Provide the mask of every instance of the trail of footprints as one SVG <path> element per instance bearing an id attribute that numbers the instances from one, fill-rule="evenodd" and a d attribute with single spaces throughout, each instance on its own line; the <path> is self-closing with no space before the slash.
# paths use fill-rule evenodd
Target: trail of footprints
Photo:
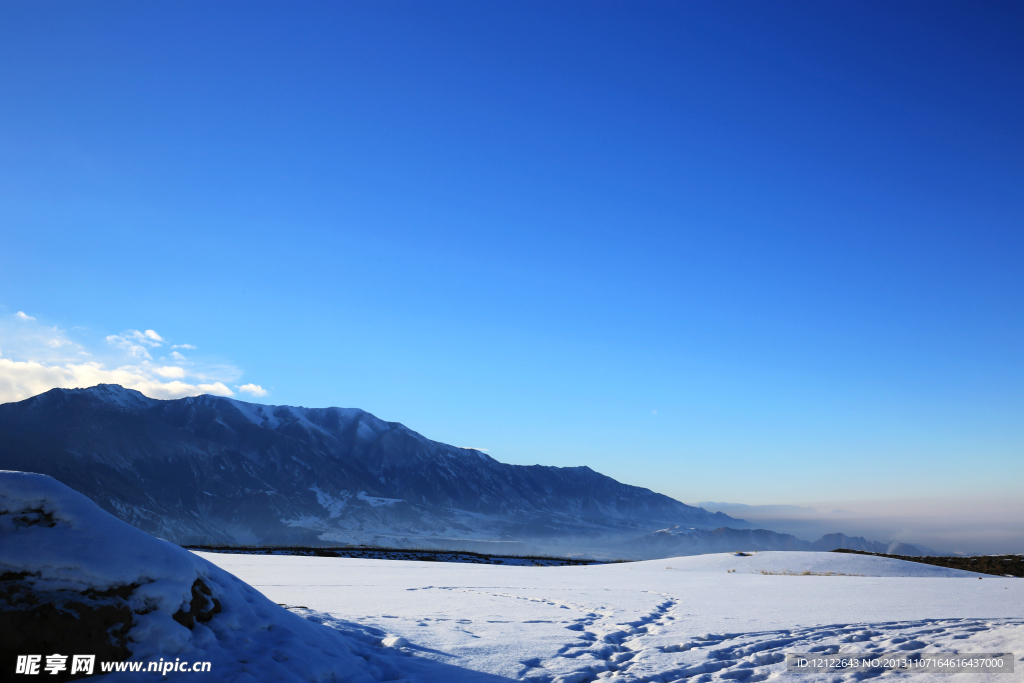
<path id="1" fill-rule="evenodd" d="M 588 611 L 584 605 L 576 606 L 584 615 L 565 628 L 579 634 L 573 641 L 561 647 L 556 658 L 577 660 L 578 666 L 570 673 L 552 674 L 545 670 L 545 663 L 549 666 L 555 662 L 543 662 L 538 658 L 523 661 L 524 668 L 519 679 L 533 683 L 586 683 L 590 681 L 609 679 L 616 681 L 641 680 L 629 675 L 629 670 L 648 648 L 643 638 L 657 633 L 676 618 L 672 613 L 678 601 L 669 595 L 657 594 L 662 599 L 651 612 L 635 620 L 616 625 L 613 629 L 600 635 L 592 630 L 603 618 L 613 613 L 598 610 Z M 557 666 L 561 671 L 565 666 Z"/>
<path id="2" fill-rule="evenodd" d="M 650 592 L 658 601 L 651 611 L 635 620 L 614 624 L 615 611 L 610 608 L 541 597 L 453 587 L 431 586 L 412 590 L 450 590 L 539 603 L 580 614 L 565 626 L 569 639 L 553 657 L 524 659 L 518 679 L 530 683 L 587 683 L 607 681 L 611 683 L 708 683 L 756 683 L 785 675 L 785 652 L 832 654 L 844 652 L 882 653 L 905 652 L 909 655 L 936 644 L 944 651 L 964 651 L 959 642 L 991 630 L 1024 627 L 1024 619 L 932 619 L 860 624 L 838 624 L 745 633 L 706 633 L 664 645 L 666 638 L 655 638 L 680 618 L 675 612 L 679 601 L 670 595 Z M 853 683 L 882 674 L 874 671 L 851 674 L 823 674 L 817 679 L 835 683 Z M 522 622 L 527 623 L 565 623 L 564 617 Z M 380 635 L 371 629 L 362 639 L 372 639 Z M 311 611 L 295 608 L 308 618 Z M 472 623 L 464 618 L 457 623 Z M 793 674 L 805 680 L 807 675 Z"/>
<path id="3" fill-rule="evenodd" d="M 589 683 L 593 681 L 677 683 L 707 683 L 711 681 L 735 681 L 753 683 L 779 677 L 785 673 L 785 653 L 789 651 L 831 654 L 842 652 L 889 653 L 901 651 L 911 654 L 922 650 L 932 643 L 941 642 L 945 651 L 957 651 L 956 641 L 967 639 L 977 633 L 999 628 L 1024 626 L 1024 619 L 965 619 L 919 620 L 870 624 L 842 624 L 750 633 L 706 633 L 676 644 L 654 645 L 651 637 L 676 620 L 675 610 L 677 599 L 659 594 L 663 598 L 650 613 L 636 620 L 617 625 L 610 631 L 600 634 L 601 628 L 595 628 L 602 614 L 573 604 L 585 614 L 565 628 L 580 635 L 559 649 L 556 658 L 543 661 L 539 658 L 525 660 L 519 678 L 530 683 Z M 827 680 L 848 683 L 878 676 L 881 672 L 825 675 Z M 575 660 L 578 665 L 565 674 L 565 659 Z M 544 599 L 519 598 L 555 603 Z M 687 657 L 671 656 L 691 652 Z"/>

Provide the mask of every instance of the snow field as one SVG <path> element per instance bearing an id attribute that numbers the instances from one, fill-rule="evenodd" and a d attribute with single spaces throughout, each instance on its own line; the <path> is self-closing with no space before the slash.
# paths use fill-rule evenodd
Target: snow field
<path id="1" fill-rule="evenodd" d="M 752 681 L 783 678 L 805 681 L 809 675 L 785 673 L 785 652 L 1016 652 L 1018 673 L 996 675 L 995 681 L 1020 680 L 1024 670 L 1024 581 L 976 574 L 876 557 L 829 553 L 752 553 L 746 557 L 724 554 L 591 567 L 539 568 L 307 557 L 217 555 L 209 559 L 306 617 L 345 631 L 356 623 L 378 638 L 381 648 L 395 650 L 394 666 L 407 681 L 534 681 L 536 683 L 582 683 L 591 681 Z M 854 680 L 851 674 L 823 674 L 809 677 L 828 681 Z M 441 676 L 427 665 L 430 662 L 451 666 Z M 384 648 L 383 643 L 404 638 L 408 646 Z M 958 674 L 958 680 L 981 680 L 985 675 Z"/>

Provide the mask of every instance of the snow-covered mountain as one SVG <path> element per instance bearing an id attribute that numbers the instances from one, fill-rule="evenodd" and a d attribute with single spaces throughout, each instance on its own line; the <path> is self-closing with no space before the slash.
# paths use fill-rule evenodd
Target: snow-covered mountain
<path id="1" fill-rule="evenodd" d="M 152 534 L 180 543 L 368 543 L 389 545 L 546 552 L 614 552 L 621 542 L 672 525 L 702 529 L 749 526 L 740 520 L 687 505 L 644 488 L 625 485 L 585 467 L 516 466 L 501 463 L 483 453 L 431 441 L 398 423 L 386 422 L 358 409 L 264 406 L 210 395 L 174 400 L 156 400 L 113 384 L 83 389 L 56 389 L 20 402 L 0 405 L 0 468 L 44 473 L 83 493 L 114 515 Z"/>

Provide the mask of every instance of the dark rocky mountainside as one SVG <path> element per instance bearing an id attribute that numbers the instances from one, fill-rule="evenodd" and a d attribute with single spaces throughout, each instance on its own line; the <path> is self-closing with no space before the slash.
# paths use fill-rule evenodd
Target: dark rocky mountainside
<path id="1" fill-rule="evenodd" d="M 259 405 L 210 395 L 174 400 L 156 400 L 116 385 L 101 385 L 87 389 L 55 389 L 23 401 L 0 405 L 0 468 L 45 473 L 90 497 L 103 508 L 139 528 L 180 543 L 369 543 L 397 546 L 452 547 L 465 550 L 593 552 L 671 525 L 708 529 L 747 526 L 740 520 L 687 505 L 643 488 L 623 484 L 587 468 L 505 465 L 478 451 L 459 448 L 432 441 L 398 423 L 386 422 L 358 409 L 316 409 Z"/>

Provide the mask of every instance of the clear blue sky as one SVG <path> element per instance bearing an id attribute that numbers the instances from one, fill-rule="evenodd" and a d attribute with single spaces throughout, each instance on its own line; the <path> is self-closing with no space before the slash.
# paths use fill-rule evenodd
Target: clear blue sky
<path id="1" fill-rule="evenodd" d="M 0 10 L 0 312 L 8 322 L 4 359 L 42 358 L 11 331 L 19 310 L 99 353 L 107 336 L 150 328 L 207 360 L 239 369 L 230 381 L 260 384 L 273 404 L 360 407 L 451 444 L 484 448 L 502 462 L 588 466 L 683 499 L 757 503 L 883 497 L 1012 495 L 1024 477 L 1024 16 L 1021 3 L 865 2 L 276 2 L 6 2 Z"/>

